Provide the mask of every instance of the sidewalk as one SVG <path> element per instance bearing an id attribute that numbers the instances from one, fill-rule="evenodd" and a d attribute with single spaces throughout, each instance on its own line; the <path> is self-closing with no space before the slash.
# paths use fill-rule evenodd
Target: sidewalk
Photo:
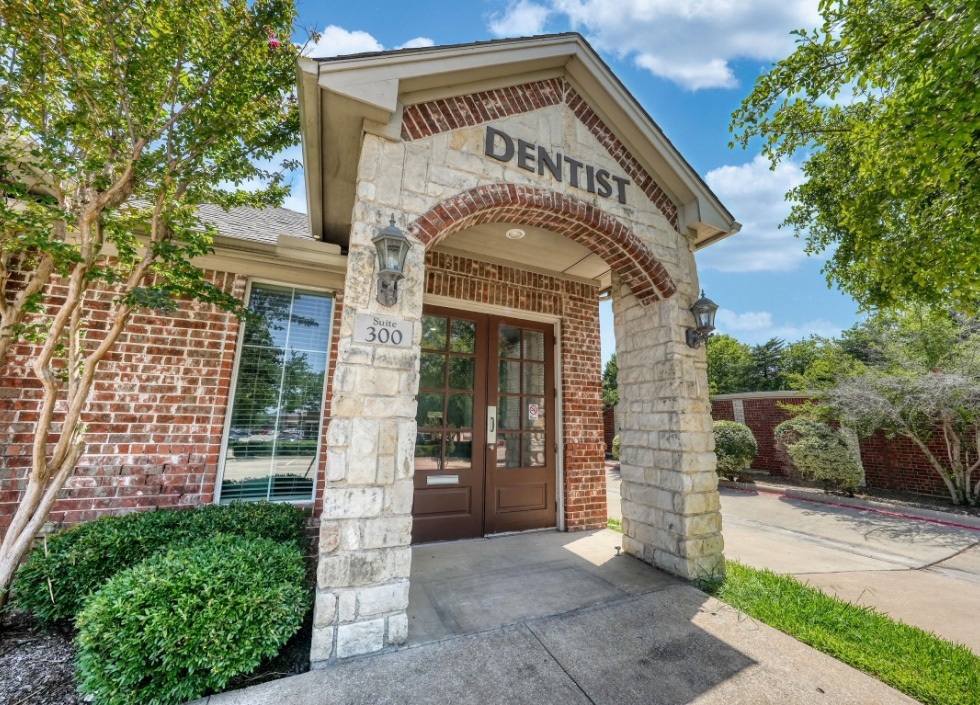
<path id="1" fill-rule="evenodd" d="M 621 537 L 610 530 L 575 534 L 548 532 L 416 547 L 413 560 L 413 595 L 417 584 L 431 603 L 412 597 L 410 639 L 416 644 L 396 651 L 351 660 L 309 673 L 198 701 L 198 705 L 365 705 L 384 704 L 509 705 L 513 704 L 678 705 L 683 703 L 764 705 L 849 703 L 875 705 L 915 702 L 881 683 L 739 613 L 689 585 L 615 551 Z"/>

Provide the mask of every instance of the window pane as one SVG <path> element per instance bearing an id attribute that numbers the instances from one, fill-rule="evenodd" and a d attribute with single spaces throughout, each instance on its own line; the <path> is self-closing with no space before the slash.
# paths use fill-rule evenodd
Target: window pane
<path id="1" fill-rule="evenodd" d="M 524 351 L 523 358 L 531 360 L 544 360 L 544 333 L 539 331 L 524 329 Z"/>
<path id="2" fill-rule="evenodd" d="M 446 443 L 446 461 L 444 469 L 449 470 L 465 470 L 470 468 L 472 464 L 472 432 L 466 431 L 447 434 Z"/>
<path id="3" fill-rule="evenodd" d="M 497 410 L 498 427 L 502 429 L 519 429 L 521 412 L 520 405 L 520 399 L 517 397 L 500 397 L 498 401 L 498 412 Z"/>
<path id="4" fill-rule="evenodd" d="M 419 428 L 434 428 L 441 429 L 444 425 L 444 420 L 443 416 L 444 408 L 444 395 L 440 393 L 423 393 L 418 395 L 417 422 Z"/>
<path id="5" fill-rule="evenodd" d="M 528 429 L 543 430 L 545 427 L 545 409 L 543 397 L 523 397 L 521 401 L 522 409 L 523 428 Z"/>
<path id="6" fill-rule="evenodd" d="M 501 325 L 499 332 L 499 357 L 520 358 L 520 329 L 515 327 Z"/>
<path id="7" fill-rule="evenodd" d="M 332 318 L 332 299 L 324 294 L 296 290 L 286 287 L 255 284 L 250 291 L 249 308 L 256 316 L 246 321 L 232 406 L 229 438 L 222 464 L 221 501 L 271 499 L 278 500 L 307 501 L 312 499 L 327 365 L 327 351 Z"/>
<path id="8" fill-rule="evenodd" d="M 535 363 L 525 362 L 523 368 L 524 375 L 523 382 L 523 393 L 528 394 L 543 395 L 545 392 L 545 365 L 542 363 Z"/>
<path id="9" fill-rule="evenodd" d="M 473 395 L 469 394 L 452 394 L 449 396 L 448 413 L 448 420 L 447 427 L 452 428 L 472 428 L 473 410 Z"/>
<path id="10" fill-rule="evenodd" d="M 422 334 L 421 347 L 424 349 L 445 350 L 446 346 L 446 336 L 447 318 L 428 315 L 423 315 L 422 320 Z"/>
<path id="11" fill-rule="evenodd" d="M 427 353 L 423 352 L 421 356 L 420 369 L 420 387 L 424 389 L 443 389 L 445 384 L 445 367 L 446 359 L 445 355 L 434 353 Z"/>
<path id="12" fill-rule="evenodd" d="M 498 386 L 500 393 L 519 393 L 520 389 L 520 381 L 521 363 L 517 362 L 500 360 L 499 365 L 499 375 Z"/>
<path id="13" fill-rule="evenodd" d="M 292 309 L 289 324 L 289 348 L 293 350 L 316 351 L 326 351 L 329 332 L 331 299 L 325 295 L 308 292 L 297 292 L 293 298 Z"/>
<path id="14" fill-rule="evenodd" d="M 524 448 L 523 467 L 543 467 L 545 464 L 545 433 L 532 433 L 523 435 L 524 443 Z"/>
<path id="15" fill-rule="evenodd" d="M 449 385 L 451 389 L 470 390 L 474 390 L 475 362 L 475 358 L 455 357 L 450 357 L 450 364 Z"/>
<path id="16" fill-rule="evenodd" d="M 249 308 L 253 315 L 246 323 L 243 346 L 257 345 L 282 349 L 286 347 L 292 295 L 292 290 L 287 288 L 254 285 L 250 293 Z"/>
<path id="17" fill-rule="evenodd" d="M 497 457 L 496 463 L 498 467 L 521 467 L 520 461 L 521 445 L 521 434 L 500 434 L 498 438 L 496 453 Z"/>
<path id="18" fill-rule="evenodd" d="M 442 433 L 418 433 L 415 448 L 415 457 L 414 466 L 416 471 L 439 471 L 442 467 Z"/>
<path id="19" fill-rule="evenodd" d="M 475 353 L 475 348 L 476 326 L 475 322 L 469 321 L 454 320 L 451 325 L 450 350 L 455 352 L 464 353 Z"/>

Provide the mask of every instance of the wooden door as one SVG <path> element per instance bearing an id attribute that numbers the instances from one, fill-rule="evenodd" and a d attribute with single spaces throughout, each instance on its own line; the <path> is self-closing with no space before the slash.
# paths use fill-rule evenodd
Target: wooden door
<path id="1" fill-rule="evenodd" d="M 415 488 L 413 514 L 413 543 L 477 537 L 494 533 L 556 526 L 556 436 L 553 326 L 438 307 L 426 307 L 423 317 L 415 458 Z"/>
<path id="2" fill-rule="evenodd" d="M 556 525 L 557 515 L 556 482 L 556 436 L 554 356 L 554 331 L 551 325 L 500 317 L 490 317 L 488 403 L 496 405 L 496 441 L 488 447 L 485 502 L 486 534 L 552 527 Z"/>
<path id="3" fill-rule="evenodd" d="M 484 502 L 487 356 L 487 316 L 433 307 L 427 307 L 423 316 L 415 457 L 413 524 L 413 543 L 476 537 L 484 535 Z"/>

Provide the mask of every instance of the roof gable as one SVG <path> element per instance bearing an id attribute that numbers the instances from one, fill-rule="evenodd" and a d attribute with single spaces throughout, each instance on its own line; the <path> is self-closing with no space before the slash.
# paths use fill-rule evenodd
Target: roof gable
<path id="1" fill-rule="evenodd" d="M 410 140 L 460 127 L 460 115 L 469 115 L 472 126 L 504 115 L 565 103 L 670 221 L 700 248 L 739 230 L 737 222 L 647 114 L 580 35 L 571 33 L 524 39 L 377 53 L 322 60 L 301 59 L 300 94 L 307 187 L 313 235 L 345 246 L 349 231 L 360 145 L 365 130 L 394 139 Z M 534 90 L 515 91 L 516 86 Z M 452 110 L 463 104 L 467 110 Z"/>

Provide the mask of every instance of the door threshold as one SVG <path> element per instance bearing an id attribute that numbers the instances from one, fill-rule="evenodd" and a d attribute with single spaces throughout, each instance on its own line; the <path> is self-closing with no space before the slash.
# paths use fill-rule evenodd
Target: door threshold
<path id="1" fill-rule="evenodd" d="M 558 531 L 557 525 L 552 527 L 547 527 L 534 529 L 510 531 L 490 534 L 486 534 L 483 538 L 487 539 L 491 539 L 507 537 L 518 535 L 523 535 L 535 533 L 552 532 Z"/>

